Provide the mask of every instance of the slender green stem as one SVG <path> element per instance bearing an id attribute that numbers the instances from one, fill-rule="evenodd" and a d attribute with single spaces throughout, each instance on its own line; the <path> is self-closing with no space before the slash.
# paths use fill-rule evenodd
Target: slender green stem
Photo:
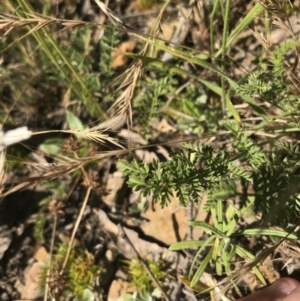
<path id="1" fill-rule="evenodd" d="M 222 66 L 221 70 L 223 74 L 225 71 L 225 65 L 226 47 L 228 34 L 229 26 L 229 18 L 230 10 L 231 0 L 227 0 L 226 3 L 224 19 L 223 35 L 222 42 L 222 59 L 221 57 Z M 225 97 L 226 93 L 225 88 L 225 81 L 224 77 L 221 77 L 221 85 L 223 93 L 222 98 L 222 104 L 223 112 L 225 112 L 226 106 L 226 101 Z"/>
<path id="2" fill-rule="evenodd" d="M 264 21 L 265 37 L 268 38 L 270 33 L 270 21 L 269 14 L 268 10 L 265 10 L 264 13 L 265 14 Z M 265 54 L 266 52 L 266 50 L 263 46 L 262 49 L 261 54 L 259 60 L 259 64 L 261 65 L 264 59 Z"/>
<path id="3" fill-rule="evenodd" d="M 217 10 L 219 6 L 219 1 L 214 1 L 214 3 L 212 11 L 210 15 L 210 41 L 211 55 L 213 59 L 214 57 L 214 18 L 217 12 Z"/>

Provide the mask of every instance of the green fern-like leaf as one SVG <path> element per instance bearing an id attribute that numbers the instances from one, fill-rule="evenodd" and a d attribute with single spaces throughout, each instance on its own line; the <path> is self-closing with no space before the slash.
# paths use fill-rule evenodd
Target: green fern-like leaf
<path id="1" fill-rule="evenodd" d="M 293 41 L 288 41 L 282 44 L 276 48 L 274 52 L 272 52 L 273 72 L 276 76 L 278 76 L 284 74 L 283 63 L 284 58 L 288 51 L 298 46 L 300 42 L 296 41 L 292 40 Z"/>
<path id="2" fill-rule="evenodd" d="M 296 165 L 290 166 L 279 158 L 274 156 L 270 164 L 263 164 L 253 175 L 253 187 L 256 191 L 255 206 L 256 210 L 262 213 L 262 218 L 265 223 L 285 227 L 289 224 L 296 224 L 299 218 L 299 211 L 298 200 L 299 192 L 298 185 L 300 176 L 295 173 Z"/>
<path id="3" fill-rule="evenodd" d="M 166 206 L 171 200 L 175 191 L 181 205 L 186 206 L 191 200 L 197 203 L 201 201 L 202 191 L 207 190 L 209 193 L 218 189 L 225 188 L 223 184 L 235 180 L 242 178 L 250 180 L 249 174 L 241 167 L 237 167 L 230 161 L 233 155 L 223 150 L 216 152 L 211 146 L 206 146 L 182 145 L 182 150 L 171 155 L 171 160 L 165 162 L 161 162 L 154 160 L 149 166 L 144 162 L 139 164 L 135 159 L 130 163 L 123 161 L 119 161 L 119 168 L 128 179 L 129 186 L 138 189 L 143 189 L 145 195 L 152 193 L 154 202 L 160 202 L 162 207 Z"/>
<path id="4" fill-rule="evenodd" d="M 149 133 L 151 124 L 158 114 L 159 110 L 166 101 L 168 95 L 174 91 L 174 87 L 176 82 L 171 74 L 168 74 L 159 79 L 151 79 L 151 85 L 144 84 L 141 88 L 142 92 L 134 101 L 134 106 L 139 124 L 143 127 L 143 134 L 146 139 Z"/>

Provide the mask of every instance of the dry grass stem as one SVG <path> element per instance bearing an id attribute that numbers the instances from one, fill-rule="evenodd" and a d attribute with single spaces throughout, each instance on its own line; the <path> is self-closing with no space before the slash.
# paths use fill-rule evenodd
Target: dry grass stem
<path id="1" fill-rule="evenodd" d="M 86 194 L 78 216 L 74 226 L 72 234 L 70 239 L 66 256 L 61 269 L 60 273 L 61 275 L 64 271 L 68 261 L 71 251 L 75 237 L 77 231 L 83 215 L 89 198 L 90 194 L 92 190 L 92 186 L 88 186 Z"/>
<path id="2" fill-rule="evenodd" d="M 1 151 L 0 152 L 0 201 L 2 198 L 2 194 L 4 190 L 5 184 L 5 168 L 6 156 L 6 152 L 7 151 L 3 150 Z"/>

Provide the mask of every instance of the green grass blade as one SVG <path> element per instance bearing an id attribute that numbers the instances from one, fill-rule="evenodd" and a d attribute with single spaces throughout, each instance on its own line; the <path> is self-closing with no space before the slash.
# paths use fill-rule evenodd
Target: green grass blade
<path id="1" fill-rule="evenodd" d="M 297 236 L 293 234 L 283 230 L 269 229 L 265 229 L 256 228 L 252 229 L 247 229 L 241 230 L 234 232 L 231 236 L 253 235 L 258 235 L 275 236 L 283 238 L 294 239 L 292 240 L 297 240 L 298 238 Z"/>
<path id="2" fill-rule="evenodd" d="M 212 71 L 225 78 L 228 82 L 234 91 L 236 91 L 238 87 L 238 84 L 221 71 L 209 63 L 204 60 L 199 58 L 194 55 L 187 54 L 186 52 L 170 47 L 151 39 L 141 36 L 134 34 L 143 40 L 148 43 L 155 46 L 160 49 L 168 52 L 172 54 L 177 57 L 189 62 L 196 64 L 204 68 Z M 200 80 L 196 75 L 191 76 L 191 73 L 184 73 L 187 72 L 182 69 L 163 62 L 159 63 L 159 60 L 147 57 L 126 53 L 130 57 L 138 59 L 148 64 L 156 65 L 161 67 L 164 66 L 168 66 L 170 71 L 172 71 L 182 75 L 190 76 L 193 78 L 195 78 L 201 82 L 201 78 Z M 266 118 L 266 114 L 255 102 L 252 98 L 246 95 L 240 95 L 258 114 L 265 118 Z M 226 96 L 227 104 L 232 115 L 240 122 L 240 118 L 238 113 L 235 109 L 231 102 L 230 98 L 233 94 L 233 91 L 229 90 Z M 218 87 L 218 95 L 222 94 L 222 88 L 220 91 Z M 205 82 L 202 83 L 205 84 Z"/>
<path id="3" fill-rule="evenodd" d="M 218 262 L 217 260 L 215 264 L 216 266 L 216 272 L 218 276 L 222 276 L 223 268 L 222 269 L 223 264 L 219 259 Z"/>
<path id="4" fill-rule="evenodd" d="M 222 60 L 221 58 L 222 65 L 221 69 L 224 74 L 225 70 L 225 63 L 226 47 L 226 43 L 228 34 L 229 20 L 230 8 L 231 0 L 226 0 L 225 13 L 223 20 L 224 19 L 223 31 L 222 40 L 222 45 L 221 49 L 222 53 Z M 225 86 L 225 82 L 224 77 L 221 77 L 221 85 L 223 93 L 222 98 L 222 107 L 224 111 L 226 107 Z"/>
<path id="5" fill-rule="evenodd" d="M 226 49 L 228 48 L 233 41 L 249 24 L 258 16 L 262 13 L 263 13 L 265 9 L 260 3 L 256 3 L 252 8 L 247 14 L 245 17 L 231 33 L 228 38 L 226 44 Z M 223 49 L 222 48 L 214 55 L 217 57 L 221 54 L 222 54 Z"/>
<path id="6" fill-rule="evenodd" d="M 270 119 L 263 109 L 257 105 L 257 104 L 250 96 L 246 95 L 241 95 L 239 94 L 242 99 L 247 103 L 248 103 L 251 108 L 261 116 L 264 120 L 268 120 Z M 226 96 L 227 102 L 227 107 L 231 104 L 232 107 L 231 108 L 235 110 L 233 111 L 236 111 L 231 102 L 230 98 L 237 90 L 239 85 L 234 81 L 230 79 L 227 79 L 229 82 L 232 88 L 233 89 L 228 91 Z M 231 111 L 230 112 L 233 114 Z"/>
<path id="7" fill-rule="evenodd" d="M 228 236 L 232 236 L 230 235 L 234 232 L 236 225 L 236 220 L 234 218 L 225 226 L 227 227 L 223 230 L 227 231 L 226 234 Z"/>
<path id="8" fill-rule="evenodd" d="M 176 251 L 180 250 L 193 248 L 197 247 L 201 247 L 204 243 L 204 241 L 194 240 L 188 240 L 186 241 L 182 241 L 172 244 L 169 248 L 169 250 Z"/>
<path id="9" fill-rule="evenodd" d="M 201 264 L 194 275 L 191 281 L 191 288 L 196 285 L 206 268 L 212 257 L 212 254 L 213 250 L 212 248 L 203 260 Z"/>
<path id="10" fill-rule="evenodd" d="M 227 252 L 227 258 L 229 262 L 231 261 L 236 252 L 236 245 L 234 244 L 230 244 L 230 250 L 228 254 Z"/>
<path id="11" fill-rule="evenodd" d="M 215 235 L 210 236 L 206 241 L 203 241 L 203 245 L 200 247 L 195 256 L 193 259 L 193 260 L 190 267 L 189 276 L 190 277 L 194 269 L 194 266 L 198 257 L 203 250 L 208 246 L 213 245 L 213 241 L 216 239 Z"/>
<path id="12" fill-rule="evenodd" d="M 183 76 L 185 76 L 196 79 L 219 96 L 222 96 L 222 89 L 218 86 L 217 85 L 202 79 L 200 77 L 193 74 L 181 68 L 169 63 L 153 58 L 135 54 L 130 53 L 126 53 L 127 56 L 132 58 L 141 60 L 144 64 L 151 66 L 153 66 L 161 70 L 167 70 L 170 72 Z"/>
<path id="13" fill-rule="evenodd" d="M 224 222 L 223 215 L 223 203 L 219 201 L 220 202 L 217 202 L 216 206 L 217 212 L 215 213 L 217 213 L 218 229 L 223 232 L 223 220 Z"/>
<path id="14" fill-rule="evenodd" d="M 214 32 L 213 28 L 214 29 L 213 25 L 215 24 L 214 19 L 215 16 L 218 11 L 219 3 L 219 1 L 213 1 L 213 6 L 212 11 L 210 17 L 210 23 L 209 21 L 210 27 L 210 45 L 211 53 L 213 56 L 214 58 Z"/>
<path id="15" fill-rule="evenodd" d="M 245 259 L 254 259 L 255 257 L 254 255 L 243 248 L 239 246 L 236 246 L 236 253 L 241 257 Z M 263 276 L 259 270 L 255 265 L 252 269 L 261 282 L 265 285 L 266 285 L 266 282 Z"/>
<path id="16" fill-rule="evenodd" d="M 220 237 L 224 238 L 228 238 L 224 233 L 220 231 L 216 228 L 212 226 L 205 222 L 201 221 L 192 221 L 188 223 L 190 224 L 188 225 L 194 226 L 198 226 L 210 231 L 216 235 L 218 235 Z"/>
<path id="17" fill-rule="evenodd" d="M 231 263 L 230 260 L 228 260 L 227 254 L 223 253 L 222 259 L 223 257 L 223 263 L 225 271 L 228 277 L 229 276 L 231 275 L 231 271 L 230 267 Z"/>
<path id="18" fill-rule="evenodd" d="M 216 237 L 214 244 L 212 249 L 213 249 L 212 255 L 212 259 L 215 261 L 217 260 L 217 258 L 220 253 L 219 254 L 220 249 L 219 247 L 221 246 L 220 242 L 220 238 L 218 237 Z M 223 244 L 224 246 L 224 243 Z"/>
<path id="19" fill-rule="evenodd" d="M 234 107 L 231 101 L 228 92 L 225 97 L 226 102 L 226 106 L 228 110 L 235 119 L 237 121 L 240 123 L 241 123 L 241 119 L 238 113 Z"/>

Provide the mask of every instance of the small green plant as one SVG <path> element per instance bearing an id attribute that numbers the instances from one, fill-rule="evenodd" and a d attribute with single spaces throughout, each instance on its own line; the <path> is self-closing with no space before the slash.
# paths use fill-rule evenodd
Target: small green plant
<path id="1" fill-rule="evenodd" d="M 125 266 L 128 271 L 129 279 L 132 285 L 135 287 L 143 294 L 147 292 L 153 292 L 155 289 L 155 285 L 149 276 L 147 272 L 138 258 L 130 260 L 124 260 Z M 148 266 L 155 279 L 161 284 L 165 279 L 171 277 L 166 271 L 166 267 L 163 261 L 156 261 L 148 259 L 144 259 Z"/>
<path id="2" fill-rule="evenodd" d="M 86 291 L 93 289 L 93 282 L 100 272 L 99 266 L 95 265 L 93 256 L 91 254 L 77 246 L 73 246 L 65 270 L 61 272 L 61 268 L 67 253 L 68 246 L 66 244 L 62 243 L 59 247 L 56 254 L 55 254 L 50 267 L 46 267 L 41 277 L 41 285 L 44 290 L 47 281 L 49 287 L 51 296 L 58 298 L 62 296 L 68 299 L 75 297 L 77 301 L 81 301 L 85 300 Z"/>
<path id="3" fill-rule="evenodd" d="M 299 98 L 290 91 L 291 86 L 286 69 L 284 67 L 284 59 L 288 52 L 296 49 L 300 46 L 298 41 L 290 41 L 284 43 L 276 48 L 271 54 L 271 67 L 267 70 L 263 70 L 259 67 L 253 72 L 249 74 L 246 80 L 246 83 L 240 84 L 236 91 L 243 97 L 252 97 L 255 95 L 277 107 L 284 111 L 283 117 L 291 116 L 299 110 Z"/>
<path id="4" fill-rule="evenodd" d="M 191 201 L 197 203 L 201 202 L 203 192 L 207 191 L 207 199 L 204 209 L 210 213 L 213 221 L 213 225 L 200 221 L 191 221 L 190 226 L 200 226 L 206 231 L 209 238 L 205 240 L 186 241 L 177 243 L 170 248 L 173 250 L 179 250 L 189 248 L 199 248 L 191 265 L 190 275 L 191 279 L 191 287 L 197 283 L 208 265 L 214 267 L 220 276 L 224 271 L 227 275 L 231 275 L 231 261 L 239 257 L 246 260 L 254 260 L 255 256 L 246 247 L 241 245 L 236 238 L 241 236 L 264 235 L 270 237 L 297 239 L 296 235 L 289 235 L 289 230 L 271 229 L 269 224 L 287 228 L 288 223 L 294 224 L 299 212 L 299 205 L 296 182 L 299 175 L 293 175 L 295 166 L 290 162 L 286 165 L 279 165 L 279 158 L 274 154 L 270 157 L 265 154 L 259 146 L 255 145 L 248 134 L 242 131 L 238 123 L 232 121 L 224 124 L 232 134 L 233 138 L 232 148 L 216 151 L 211 146 L 182 145 L 180 152 L 172 154 L 171 160 L 164 162 L 159 162 L 155 160 L 150 164 L 134 160 L 130 163 L 120 159 L 118 165 L 119 169 L 128 177 L 128 185 L 137 189 L 142 189 L 145 195 L 152 193 L 154 203 L 159 201 L 162 207 L 167 206 L 175 191 L 181 205 L 185 206 Z M 250 207 L 257 211 L 263 212 L 262 219 L 265 225 L 260 228 L 254 228 L 238 229 L 240 220 Z M 256 193 L 252 195 L 244 194 L 236 205 L 228 205 L 228 199 L 236 195 L 236 183 L 241 183 L 245 187 L 252 184 Z M 285 143 L 285 147 L 290 150 L 290 156 L 297 156 L 298 150 Z M 256 266 L 252 268 L 261 281 L 266 282 Z M 284 213 L 280 210 L 278 208 L 285 208 Z M 277 208 L 274 214 L 272 208 Z M 197 266 L 198 258 L 201 263 Z M 283 214 L 286 218 L 280 219 Z"/>
<path id="5" fill-rule="evenodd" d="M 225 182 L 227 183 L 240 178 L 250 181 L 250 176 L 242 166 L 237 166 L 233 160 L 234 158 L 230 152 L 224 151 L 215 152 L 211 146 L 195 146 L 190 144 L 186 144 L 181 147 L 181 152 L 172 154 L 172 160 L 165 162 L 160 162 L 155 160 L 149 165 L 145 162 L 139 162 L 134 160 L 130 163 L 124 160 L 118 161 L 118 167 L 124 175 L 129 177 L 128 185 L 137 189 L 143 189 L 144 196 L 152 192 L 154 202 L 160 202 L 162 207 L 166 206 L 170 201 L 173 196 L 174 190 L 179 200 L 181 205 L 186 206 L 191 200 L 197 203 L 201 202 L 201 195 L 204 190 L 208 190 L 210 195 L 221 188 Z"/>
<path id="6" fill-rule="evenodd" d="M 241 218 L 252 205 L 254 201 L 254 198 L 249 198 L 249 201 L 239 209 L 232 205 L 228 205 L 226 212 L 223 212 L 223 204 L 219 201 L 210 211 L 212 215 L 214 226 L 202 221 L 192 221 L 189 223 L 191 226 L 202 227 L 209 236 L 209 238 L 205 240 L 192 240 L 184 241 L 173 244 L 170 248 L 172 250 L 179 250 L 193 248 L 199 248 L 194 258 L 190 268 L 191 286 L 192 287 L 196 285 L 209 263 L 214 268 L 220 277 L 224 271 L 229 277 L 231 274 L 231 263 L 233 258 L 237 256 L 245 260 L 252 260 L 256 257 L 250 252 L 240 245 L 239 241 L 241 236 L 265 235 L 267 236 L 280 238 L 287 237 L 290 239 L 297 239 L 297 235 L 291 235 L 286 231 L 263 228 L 249 228 L 242 230 L 236 230 L 239 222 Z M 252 269 L 262 283 L 266 283 L 263 276 L 255 265 Z M 195 264 L 200 255 L 204 253 L 205 254 L 204 259 L 201 259 L 201 263 L 195 271 Z"/>
<path id="7" fill-rule="evenodd" d="M 146 139 L 149 138 L 150 129 L 151 123 L 157 116 L 161 107 L 167 102 L 167 97 L 174 93 L 176 82 L 173 76 L 169 73 L 163 75 L 163 77 L 158 79 L 151 79 L 151 83 L 149 87 L 148 87 L 141 83 L 141 88 L 142 92 L 134 101 L 134 108 L 137 115 L 137 119 L 139 123 L 143 128 L 143 134 Z"/>

